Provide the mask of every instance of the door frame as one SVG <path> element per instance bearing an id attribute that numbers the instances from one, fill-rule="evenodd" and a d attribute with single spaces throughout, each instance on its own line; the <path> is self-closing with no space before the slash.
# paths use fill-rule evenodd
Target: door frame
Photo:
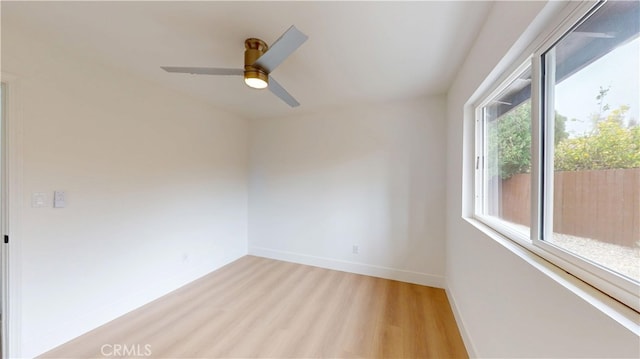
<path id="1" fill-rule="evenodd" d="M 23 131 L 22 124 L 22 105 L 20 101 L 20 82 L 17 76 L 4 72 L 0 72 L 4 101 L 2 108 L 3 113 L 2 130 L 2 140 L 0 144 L 2 148 L 1 174 L 2 186 L 2 216 L 1 220 L 2 234 L 0 241 L 2 261 L 0 268 L 2 283 L 2 358 L 21 357 L 21 268 L 20 264 L 21 234 L 21 214 L 23 194 L 22 189 L 22 161 L 23 157 L 22 138 Z M 4 235 L 9 235 L 9 243 L 4 244 Z"/>

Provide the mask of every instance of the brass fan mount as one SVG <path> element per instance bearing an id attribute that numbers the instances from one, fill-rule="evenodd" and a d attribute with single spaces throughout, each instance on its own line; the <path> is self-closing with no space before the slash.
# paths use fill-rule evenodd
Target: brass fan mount
<path id="1" fill-rule="evenodd" d="M 244 68 L 245 74 L 245 78 L 256 78 L 262 80 L 268 84 L 268 73 L 258 66 L 254 65 L 255 61 L 263 55 L 268 49 L 268 45 L 262 40 L 255 38 L 249 38 L 245 40 L 245 52 L 244 57 L 245 61 Z"/>

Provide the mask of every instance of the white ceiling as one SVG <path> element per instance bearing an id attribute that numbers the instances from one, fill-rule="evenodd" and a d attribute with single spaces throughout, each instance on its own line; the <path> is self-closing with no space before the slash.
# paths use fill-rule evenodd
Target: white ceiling
<path id="1" fill-rule="evenodd" d="M 491 2 L 392 2 L 267 2 L 36 2 L 2 2 L 2 23 L 25 27 L 54 43 L 98 59 L 123 70 L 204 100 L 216 106 L 249 118 L 264 118 L 304 113 L 356 103 L 367 103 L 445 93 L 473 42 L 491 6 Z M 244 38 L 257 37 L 271 44 L 292 24 L 309 36 L 309 40 L 271 74 L 302 104 L 299 108 L 291 109 L 268 91 L 247 88 L 240 77 L 197 76 L 165 73 L 159 66 L 203 66 L 241 68 L 243 64 Z"/>

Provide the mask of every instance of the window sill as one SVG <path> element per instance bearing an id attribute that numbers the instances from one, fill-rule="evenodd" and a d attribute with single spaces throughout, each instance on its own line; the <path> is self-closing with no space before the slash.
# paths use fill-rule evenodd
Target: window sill
<path id="1" fill-rule="evenodd" d="M 511 252 L 519 257 L 546 276 L 584 300 L 609 317 L 632 332 L 636 335 L 640 336 L 640 314 L 634 310 L 605 294 L 599 290 L 580 279 L 574 276 L 535 253 L 530 250 L 506 237 L 480 221 L 474 218 L 462 217 L 466 221 Z"/>

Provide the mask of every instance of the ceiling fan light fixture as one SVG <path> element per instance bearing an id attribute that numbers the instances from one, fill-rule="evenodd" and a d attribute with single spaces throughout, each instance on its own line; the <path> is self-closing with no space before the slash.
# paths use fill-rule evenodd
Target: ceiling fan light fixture
<path id="1" fill-rule="evenodd" d="M 163 70 L 173 73 L 184 73 L 202 75 L 235 76 L 243 76 L 245 84 L 249 87 L 257 89 L 264 89 L 268 87 L 271 93 L 279 98 L 291 107 L 296 107 L 301 104 L 279 84 L 270 74 L 278 66 L 307 40 L 308 36 L 301 32 L 292 25 L 270 47 L 262 40 L 255 38 L 249 38 L 245 40 L 244 69 L 238 68 L 192 67 L 161 66 Z"/>
<path id="2" fill-rule="evenodd" d="M 244 75 L 244 80 L 246 85 L 252 88 L 261 89 L 268 87 L 268 74 L 261 68 L 253 64 L 268 50 L 267 44 L 262 40 L 255 38 L 250 38 L 245 40 L 245 51 L 244 58 L 245 62 Z"/>
<path id="3" fill-rule="evenodd" d="M 260 70 L 245 70 L 244 75 L 244 80 L 246 85 L 252 88 L 259 89 L 263 89 L 268 87 L 268 75 Z"/>

